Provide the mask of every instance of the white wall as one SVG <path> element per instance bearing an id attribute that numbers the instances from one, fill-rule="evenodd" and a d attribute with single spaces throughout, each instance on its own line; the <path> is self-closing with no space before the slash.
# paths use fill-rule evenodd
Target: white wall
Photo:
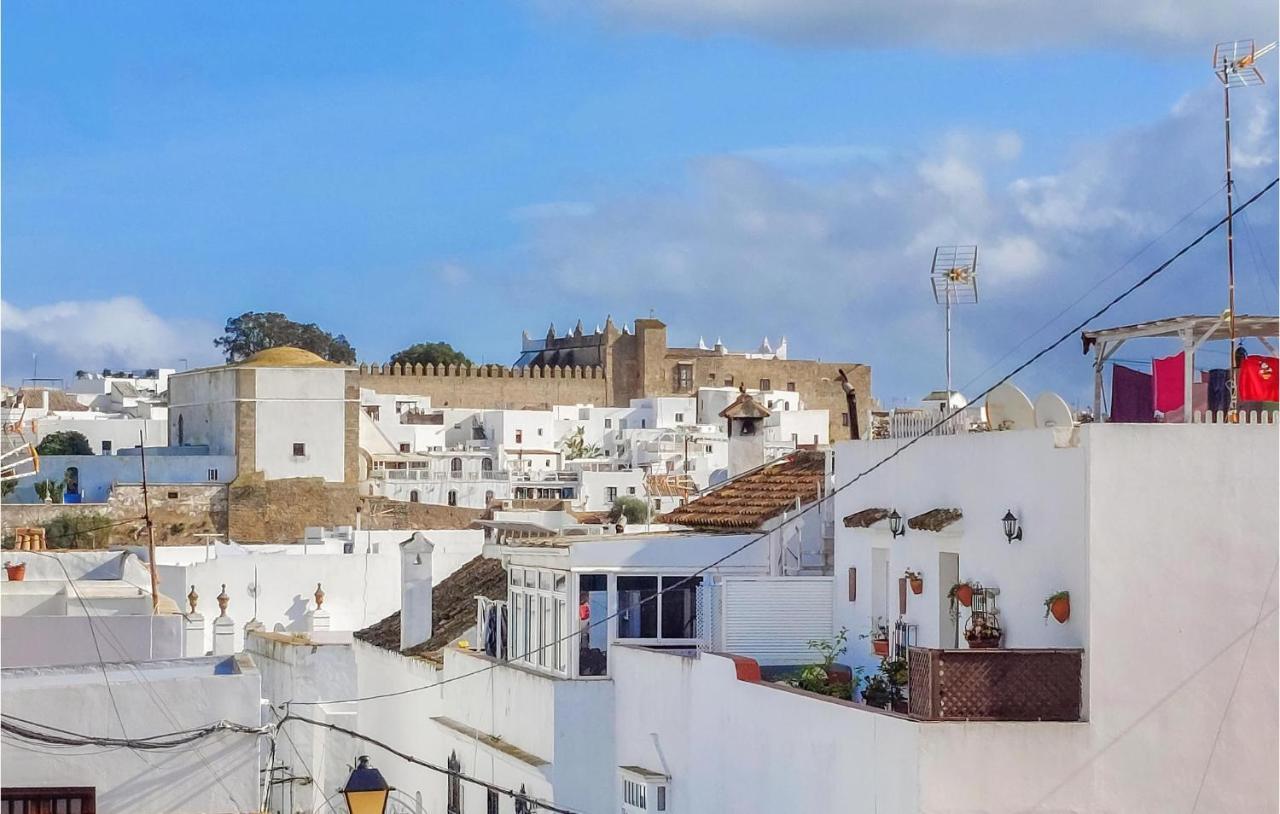
<path id="1" fill-rule="evenodd" d="M 171 376 L 169 380 L 169 445 L 207 445 L 213 454 L 234 456 L 235 452 L 235 401 L 236 397 L 235 368 L 211 368 Z M 178 427 L 180 417 L 183 431 L 180 441 Z"/>
<path id="2" fill-rule="evenodd" d="M 150 419 L 130 418 L 112 414 L 93 413 L 83 418 L 75 417 L 47 418 L 34 421 L 34 438 L 26 436 L 36 444 L 52 433 L 67 431 L 79 432 L 87 438 L 95 455 L 112 454 L 119 450 L 138 446 L 141 432 L 147 446 L 165 446 L 168 442 L 168 419 Z M 111 443 L 111 450 L 103 453 L 103 440 Z"/>
<path id="3" fill-rule="evenodd" d="M 143 737 L 203 726 L 223 719 L 254 727 L 261 724 L 259 675 L 249 659 L 205 658 L 110 667 L 110 695 L 99 664 L 77 668 L 16 668 L 3 670 L 2 697 L 5 710 L 23 710 L 24 716 L 48 725 L 86 734 L 121 736 L 121 725 L 114 711 L 118 708 L 130 737 Z M 97 811 L 101 814 L 199 814 L 212 811 L 256 811 L 259 803 L 259 735 L 220 733 L 179 749 L 151 752 L 115 749 L 35 751 L 6 734 L 1 738 L 5 786 L 94 786 L 97 792 Z"/>
<path id="4" fill-rule="evenodd" d="M 611 651 L 615 704 L 614 810 L 618 809 L 616 765 L 635 765 L 671 775 L 667 810 L 682 812 L 723 811 L 867 811 L 908 813 L 924 810 L 917 803 L 917 742 L 919 725 L 896 716 L 829 699 L 817 698 L 768 684 L 738 681 L 731 659 L 706 652 L 692 658 L 618 645 Z"/>
<path id="5" fill-rule="evenodd" d="M 617 498 L 632 496 L 644 501 L 646 497 L 644 486 L 644 472 L 639 470 L 621 470 L 617 471 L 580 471 L 578 497 L 574 504 L 583 511 L 604 511 L 610 509 L 613 502 L 608 496 L 610 487 L 617 489 Z"/>
<path id="6" fill-rule="evenodd" d="M 0 659 L 6 668 L 60 665 L 97 664 L 100 658 L 107 662 L 138 661 L 182 658 L 183 654 L 183 617 L 176 614 L 154 616 L 149 615 L 132 615 L 94 616 L 92 630 L 83 615 L 68 615 L 4 617 L 4 635 L 0 639 Z"/>
<path id="7" fill-rule="evenodd" d="M 304 477 L 321 477 L 330 482 L 343 482 L 344 476 L 345 369 L 288 368 L 256 368 L 256 414 L 255 463 L 268 479 Z M 305 455 L 294 456 L 292 446 L 297 443 L 305 443 Z"/>
<path id="8" fill-rule="evenodd" d="M 106 503 L 115 483 L 140 484 L 142 477 L 141 455 L 99 455 L 82 456 L 40 456 L 40 473 L 33 477 L 20 479 L 8 501 L 23 503 L 40 503 L 34 484 L 47 478 L 62 483 L 67 467 L 77 467 L 82 503 Z M 158 488 L 164 484 L 201 484 L 230 482 L 236 475 L 235 457 L 228 455 L 190 454 L 172 455 L 152 454 L 149 449 L 146 460 L 147 481 Z M 214 480 L 209 479 L 209 470 L 216 470 Z"/>

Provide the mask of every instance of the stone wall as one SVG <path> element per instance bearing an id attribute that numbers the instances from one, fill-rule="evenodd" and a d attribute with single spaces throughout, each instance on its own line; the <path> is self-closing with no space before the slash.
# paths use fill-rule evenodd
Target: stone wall
<path id="1" fill-rule="evenodd" d="M 259 472 L 238 477 L 228 488 L 229 506 L 227 516 L 227 532 L 230 538 L 238 542 L 292 543 L 301 540 L 308 525 L 329 527 L 355 524 L 356 508 L 359 503 L 357 488 L 354 484 L 328 483 L 321 477 L 265 480 Z"/>
<path id="2" fill-rule="evenodd" d="M 149 484 L 149 502 L 156 544 L 188 544 L 199 541 L 193 535 L 201 533 L 225 533 L 227 520 L 227 486 L 220 484 Z M 146 525 L 142 520 L 145 510 L 141 484 L 117 484 L 106 503 L 64 504 L 25 504 L 5 503 L 0 514 L 0 525 L 7 537 L 14 528 L 46 525 L 61 515 L 102 516 L 106 523 L 117 524 L 93 536 L 101 545 L 147 543 Z M 92 541 L 86 534 L 84 547 L 90 547 Z"/>
<path id="3" fill-rule="evenodd" d="M 433 407 L 481 407 L 495 409 L 546 409 L 553 405 L 588 403 L 604 406 L 610 400 L 604 369 L 595 367 L 547 368 L 509 368 L 498 366 L 471 367 L 418 365 L 361 365 L 355 376 L 358 387 L 371 389 L 381 393 L 431 396 Z"/>

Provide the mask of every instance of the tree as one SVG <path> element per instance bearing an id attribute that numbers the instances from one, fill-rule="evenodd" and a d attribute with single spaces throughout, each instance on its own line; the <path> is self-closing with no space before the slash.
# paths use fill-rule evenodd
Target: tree
<path id="1" fill-rule="evenodd" d="M 63 502 L 64 484 L 60 482 L 50 479 L 34 482 L 34 489 L 38 497 L 42 502 L 47 500 L 51 503 L 55 503 L 59 504 Z"/>
<path id="2" fill-rule="evenodd" d="M 38 445 L 36 450 L 39 455 L 94 455 L 93 450 L 86 436 L 76 430 L 54 432 L 46 436 Z"/>
<path id="3" fill-rule="evenodd" d="M 643 522 L 650 522 L 650 508 L 644 500 L 634 496 L 624 496 L 617 499 L 612 506 L 609 515 L 610 522 L 617 523 L 624 515 L 628 523 L 635 524 Z"/>
<path id="4" fill-rule="evenodd" d="M 580 426 L 563 440 L 562 445 L 567 460 L 573 460 L 598 457 L 602 454 L 599 445 L 589 445 L 585 442 L 584 427 Z"/>
<path id="5" fill-rule="evenodd" d="M 417 364 L 472 366 L 472 361 L 463 353 L 453 348 L 448 342 L 434 342 L 432 343 L 417 343 L 393 355 L 390 360 L 391 364 L 401 364 L 407 367 Z"/>
<path id="6" fill-rule="evenodd" d="M 241 361 L 258 352 L 273 347 L 290 346 L 309 351 L 331 362 L 342 364 L 353 364 L 357 360 L 355 351 L 343 334 L 334 335 L 323 330 L 313 323 L 299 323 L 288 319 L 284 314 L 277 312 L 247 312 L 239 316 L 227 319 L 223 335 L 213 340 L 229 363 Z"/>

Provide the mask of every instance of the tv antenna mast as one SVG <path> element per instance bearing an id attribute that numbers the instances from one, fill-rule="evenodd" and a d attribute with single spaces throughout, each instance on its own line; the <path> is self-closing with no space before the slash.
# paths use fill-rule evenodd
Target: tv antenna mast
<path id="1" fill-rule="evenodd" d="M 1230 374 L 1229 378 L 1230 410 L 1233 417 L 1238 405 L 1238 371 L 1236 359 L 1237 340 L 1235 320 L 1236 314 L 1234 292 L 1233 189 L 1231 143 L 1230 89 L 1260 85 L 1265 81 L 1255 64 L 1257 59 L 1276 48 L 1276 42 L 1258 49 L 1252 39 L 1217 44 L 1214 49 L 1213 63 L 1215 74 L 1224 87 L 1224 123 L 1227 211 L 1228 312 L 1230 344 Z"/>
<path id="2" fill-rule="evenodd" d="M 953 392 L 952 381 L 951 343 L 952 323 L 951 311 L 954 304 L 976 304 L 978 300 L 976 281 L 978 249 L 976 245 L 951 245 L 936 247 L 930 277 L 936 303 L 945 305 L 946 344 L 946 410 L 950 411 Z"/>

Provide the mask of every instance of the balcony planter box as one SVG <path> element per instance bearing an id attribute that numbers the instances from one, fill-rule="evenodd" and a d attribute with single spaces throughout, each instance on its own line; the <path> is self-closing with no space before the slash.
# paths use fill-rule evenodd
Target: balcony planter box
<path id="1" fill-rule="evenodd" d="M 25 577 L 26 563 L 7 563 L 5 567 L 7 575 L 9 581 L 23 581 Z"/>
<path id="2" fill-rule="evenodd" d="M 887 657 L 889 653 L 889 641 L 886 639 L 873 639 L 872 641 L 873 653 L 877 656 L 882 657 Z"/>

